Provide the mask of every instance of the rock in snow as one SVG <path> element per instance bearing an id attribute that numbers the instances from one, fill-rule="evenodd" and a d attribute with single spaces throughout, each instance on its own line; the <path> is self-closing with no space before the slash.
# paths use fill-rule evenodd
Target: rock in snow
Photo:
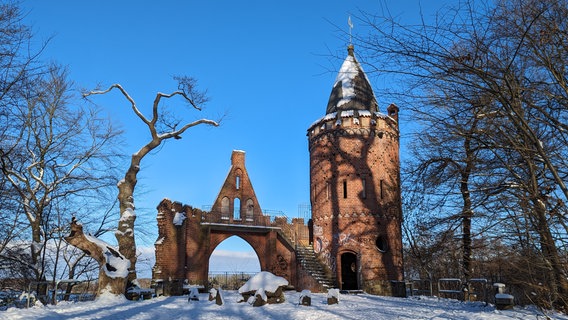
<path id="1" fill-rule="evenodd" d="M 258 289 L 262 289 L 269 292 L 274 292 L 281 286 L 287 286 L 288 282 L 285 278 L 277 276 L 269 272 L 265 271 L 261 271 L 252 277 L 240 288 L 238 290 L 239 293 L 243 293 L 253 291 L 257 291 Z"/>

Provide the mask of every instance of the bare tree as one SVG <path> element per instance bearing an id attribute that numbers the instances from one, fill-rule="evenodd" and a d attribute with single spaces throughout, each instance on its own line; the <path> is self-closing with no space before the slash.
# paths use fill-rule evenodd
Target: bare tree
<path id="1" fill-rule="evenodd" d="M 461 2 L 458 7 L 443 11 L 419 25 L 402 25 L 392 18 L 367 15 L 361 17 L 374 29 L 369 37 L 359 39 L 376 69 L 389 76 L 403 81 L 399 97 L 407 102 L 424 122 L 420 136 L 434 140 L 421 139 L 418 153 L 425 156 L 418 161 L 417 170 L 430 183 L 435 182 L 450 194 L 455 190 L 461 190 L 463 210 L 456 210 L 455 219 L 462 222 L 463 268 L 465 272 L 470 268 L 471 242 L 467 225 L 478 227 L 478 236 L 491 236 L 509 241 L 529 240 L 531 244 L 524 253 L 537 251 L 539 258 L 528 261 L 536 282 L 527 285 L 545 284 L 546 293 L 536 300 L 541 305 L 568 309 L 568 284 L 566 277 L 565 251 L 559 250 L 559 244 L 565 244 L 566 217 L 560 215 L 565 211 L 568 194 L 566 186 L 568 143 L 566 125 L 568 116 L 565 66 L 568 62 L 568 24 L 563 17 L 568 13 L 567 1 L 535 0 L 516 0 L 491 3 L 469 1 Z M 515 233 L 508 232 L 499 225 L 514 223 Z M 470 218 L 478 219 L 486 214 L 488 224 L 481 225 Z M 437 150 L 433 143 L 463 141 L 454 145 L 447 143 Z M 456 116 L 461 116 L 460 125 L 456 127 Z M 445 154 L 451 154 L 451 160 Z"/>
<path id="2" fill-rule="evenodd" d="M 39 57 L 46 45 L 44 44 L 34 51 L 32 48 L 32 32 L 30 28 L 22 22 L 23 18 L 23 14 L 16 2 L 8 1 L 0 3 L 0 118 L 0 140 L 4 141 L 7 137 L 6 134 L 10 129 L 19 126 L 11 120 L 11 110 L 15 103 L 19 99 L 20 91 L 24 82 L 28 79 L 44 72 L 44 65 L 39 61 Z"/>
<path id="3" fill-rule="evenodd" d="M 196 80 L 189 77 L 176 77 L 179 89 L 169 94 L 157 93 L 151 107 L 151 118 L 146 117 L 140 110 L 135 101 L 120 84 L 111 85 L 108 89 L 91 91 L 84 94 L 85 98 L 94 95 L 106 94 L 115 89 L 128 101 L 133 112 L 147 127 L 150 135 L 150 140 L 131 156 L 130 164 L 123 178 L 118 185 L 118 197 L 120 209 L 120 217 L 117 230 L 115 234 L 118 242 L 118 253 L 109 245 L 101 245 L 95 240 L 84 235 L 81 226 L 73 222 L 71 235 L 66 238 L 69 243 L 91 254 L 102 265 L 99 280 L 99 290 L 106 290 L 114 294 L 124 294 L 129 288 L 137 286 L 136 263 L 135 222 L 136 218 L 134 200 L 134 192 L 142 159 L 168 139 L 180 139 L 183 133 L 190 128 L 202 124 L 218 126 L 218 122 L 207 119 L 200 119 L 183 123 L 172 114 L 160 109 L 161 99 L 169 99 L 179 96 L 194 109 L 201 110 L 201 106 L 207 102 L 206 94 L 196 89 Z M 108 257 L 112 258 L 115 263 L 109 261 Z"/>
<path id="4" fill-rule="evenodd" d="M 0 6 L 0 71 L 0 118 L 0 149 L 4 149 L 10 138 L 9 131 L 18 126 L 11 115 L 13 104 L 23 83 L 29 76 L 40 72 L 37 59 L 42 50 L 32 53 L 29 49 L 32 36 L 30 28 L 22 23 L 22 12 L 15 2 L 2 2 Z M 15 266 L 17 262 L 21 260 L 19 254 L 14 254 L 12 259 L 12 253 L 22 251 L 15 246 L 15 241 L 20 239 L 26 225 L 21 223 L 22 209 L 18 201 L 14 201 L 15 190 L 1 172 L 0 181 L 1 186 L 0 197 L 0 235 L 0 259 L 7 259 L 6 262 Z M 15 271 L 21 268 L 10 268 Z"/>
<path id="5" fill-rule="evenodd" d="M 12 121 L 20 126 L 9 131 L 9 136 L 0 151 L 0 170 L 17 195 L 16 199 L 21 207 L 26 218 L 31 232 L 31 244 L 29 268 L 33 270 L 35 279 L 41 281 L 46 280 L 46 245 L 53 235 L 62 225 L 57 223 L 57 206 L 83 196 L 88 197 L 102 188 L 116 184 L 116 175 L 113 175 L 113 167 L 118 154 L 114 149 L 120 132 L 114 129 L 107 120 L 98 116 L 97 111 L 71 105 L 70 83 L 67 79 L 65 70 L 53 65 L 45 75 L 41 74 L 26 81 L 20 91 L 21 97 L 12 109 Z M 67 212 L 68 217 L 63 220 L 68 221 L 71 212 Z"/>

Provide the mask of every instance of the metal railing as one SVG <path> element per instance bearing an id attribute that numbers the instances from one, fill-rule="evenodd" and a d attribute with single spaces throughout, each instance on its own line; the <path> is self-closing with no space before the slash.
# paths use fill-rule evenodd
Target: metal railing
<path id="1" fill-rule="evenodd" d="M 209 206 L 202 206 L 202 210 L 206 212 L 201 217 L 201 224 L 218 224 L 232 226 L 270 227 L 279 229 L 286 238 L 290 241 L 292 245 L 297 245 L 299 239 L 308 239 L 308 233 L 307 228 L 298 228 L 294 227 L 293 219 L 288 218 L 281 210 L 262 210 L 262 215 L 258 215 L 242 213 L 238 218 L 229 212 L 211 211 L 212 206 L 208 205 Z M 304 226 L 306 222 L 304 219 Z"/>
<path id="2" fill-rule="evenodd" d="M 210 272 L 208 276 L 209 287 L 219 287 L 225 290 L 237 290 L 249 280 L 253 276 L 257 273 L 255 272 L 246 272 L 224 271 L 219 271 L 217 272 Z"/>
<path id="3" fill-rule="evenodd" d="M 202 217 L 202 223 L 207 223 L 230 224 L 236 225 L 259 226 L 273 226 L 274 224 L 285 223 L 289 223 L 288 218 L 282 211 L 274 210 L 262 210 L 262 215 L 256 215 L 246 212 L 241 212 L 239 216 L 235 216 L 233 213 L 229 212 L 211 211 L 212 207 L 210 204 L 206 206 L 202 206 L 202 211 L 207 211 Z"/>
<path id="4" fill-rule="evenodd" d="M 487 304 L 490 299 L 490 288 L 489 281 L 484 278 L 473 278 L 466 282 L 458 278 L 441 278 L 436 280 L 424 279 L 414 279 L 407 281 L 407 287 L 411 295 L 422 295 L 431 296 L 436 295 L 440 298 L 441 297 L 455 298 L 464 301 L 481 301 Z M 433 282 L 437 282 L 437 287 L 433 287 Z"/>

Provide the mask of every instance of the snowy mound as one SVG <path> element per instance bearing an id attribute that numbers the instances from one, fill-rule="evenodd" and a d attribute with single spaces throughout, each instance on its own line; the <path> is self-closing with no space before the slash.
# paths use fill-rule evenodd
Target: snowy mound
<path id="1" fill-rule="evenodd" d="M 269 272 L 261 271 L 252 277 L 241 287 L 238 290 L 239 293 L 243 293 L 252 291 L 256 291 L 262 289 L 269 292 L 275 292 L 280 286 L 284 286 L 288 285 L 288 281 L 285 278 L 277 276 Z"/>

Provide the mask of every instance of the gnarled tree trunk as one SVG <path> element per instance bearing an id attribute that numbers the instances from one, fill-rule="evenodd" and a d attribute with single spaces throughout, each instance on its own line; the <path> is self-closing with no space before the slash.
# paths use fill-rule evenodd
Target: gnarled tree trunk
<path id="1" fill-rule="evenodd" d="M 107 290 L 114 294 L 125 294 L 129 288 L 138 286 L 137 282 L 136 265 L 137 261 L 135 235 L 134 230 L 136 217 L 134 201 L 134 192 L 137 181 L 137 175 L 140 170 L 140 164 L 143 158 L 150 152 L 161 145 L 162 141 L 173 138 L 180 139 L 182 134 L 188 129 L 199 124 L 206 124 L 214 126 L 218 126 L 217 122 L 207 119 L 201 119 L 189 122 L 178 128 L 179 121 L 161 117 L 164 113 L 158 111 L 162 97 L 168 99 L 179 95 L 194 108 L 201 111 L 200 106 L 207 101 L 205 94 L 196 90 L 196 82 L 193 78 L 185 77 L 175 77 L 178 82 L 178 90 L 170 94 L 157 93 L 152 105 L 152 117 L 148 118 L 139 110 L 134 100 L 120 84 L 115 84 L 102 91 L 92 91 L 84 94 L 84 97 L 100 94 L 105 94 L 116 88 L 130 102 L 132 110 L 147 127 L 150 134 L 150 140 L 132 155 L 130 165 L 123 178 L 118 185 L 119 192 L 118 197 L 120 208 L 120 217 L 115 235 L 118 242 L 118 250 L 89 236 L 84 236 L 81 226 L 73 222 L 71 226 L 72 234 L 65 239 L 71 244 L 86 252 L 101 264 L 99 283 L 99 293 Z M 159 129 L 164 127 L 166 132 Z M 109 257 L 113 262 L 109 262 Z"/>
<path id="2" fill-rule="evenodd" d="M 128 270 L 130 266 L 130 261 L 123 256 L 118 250 L 103 241 L 91 236 L 84 234 L 82 225 L 73 218 L 70 227 L 71 233 L 64 239 L 70 244 L 78 248 L 94 259 L 99 263 L 99 279 L 98 294 L 107 292 L 115 294 L 120 294 L 124 293 L 126 289 Z"/>

